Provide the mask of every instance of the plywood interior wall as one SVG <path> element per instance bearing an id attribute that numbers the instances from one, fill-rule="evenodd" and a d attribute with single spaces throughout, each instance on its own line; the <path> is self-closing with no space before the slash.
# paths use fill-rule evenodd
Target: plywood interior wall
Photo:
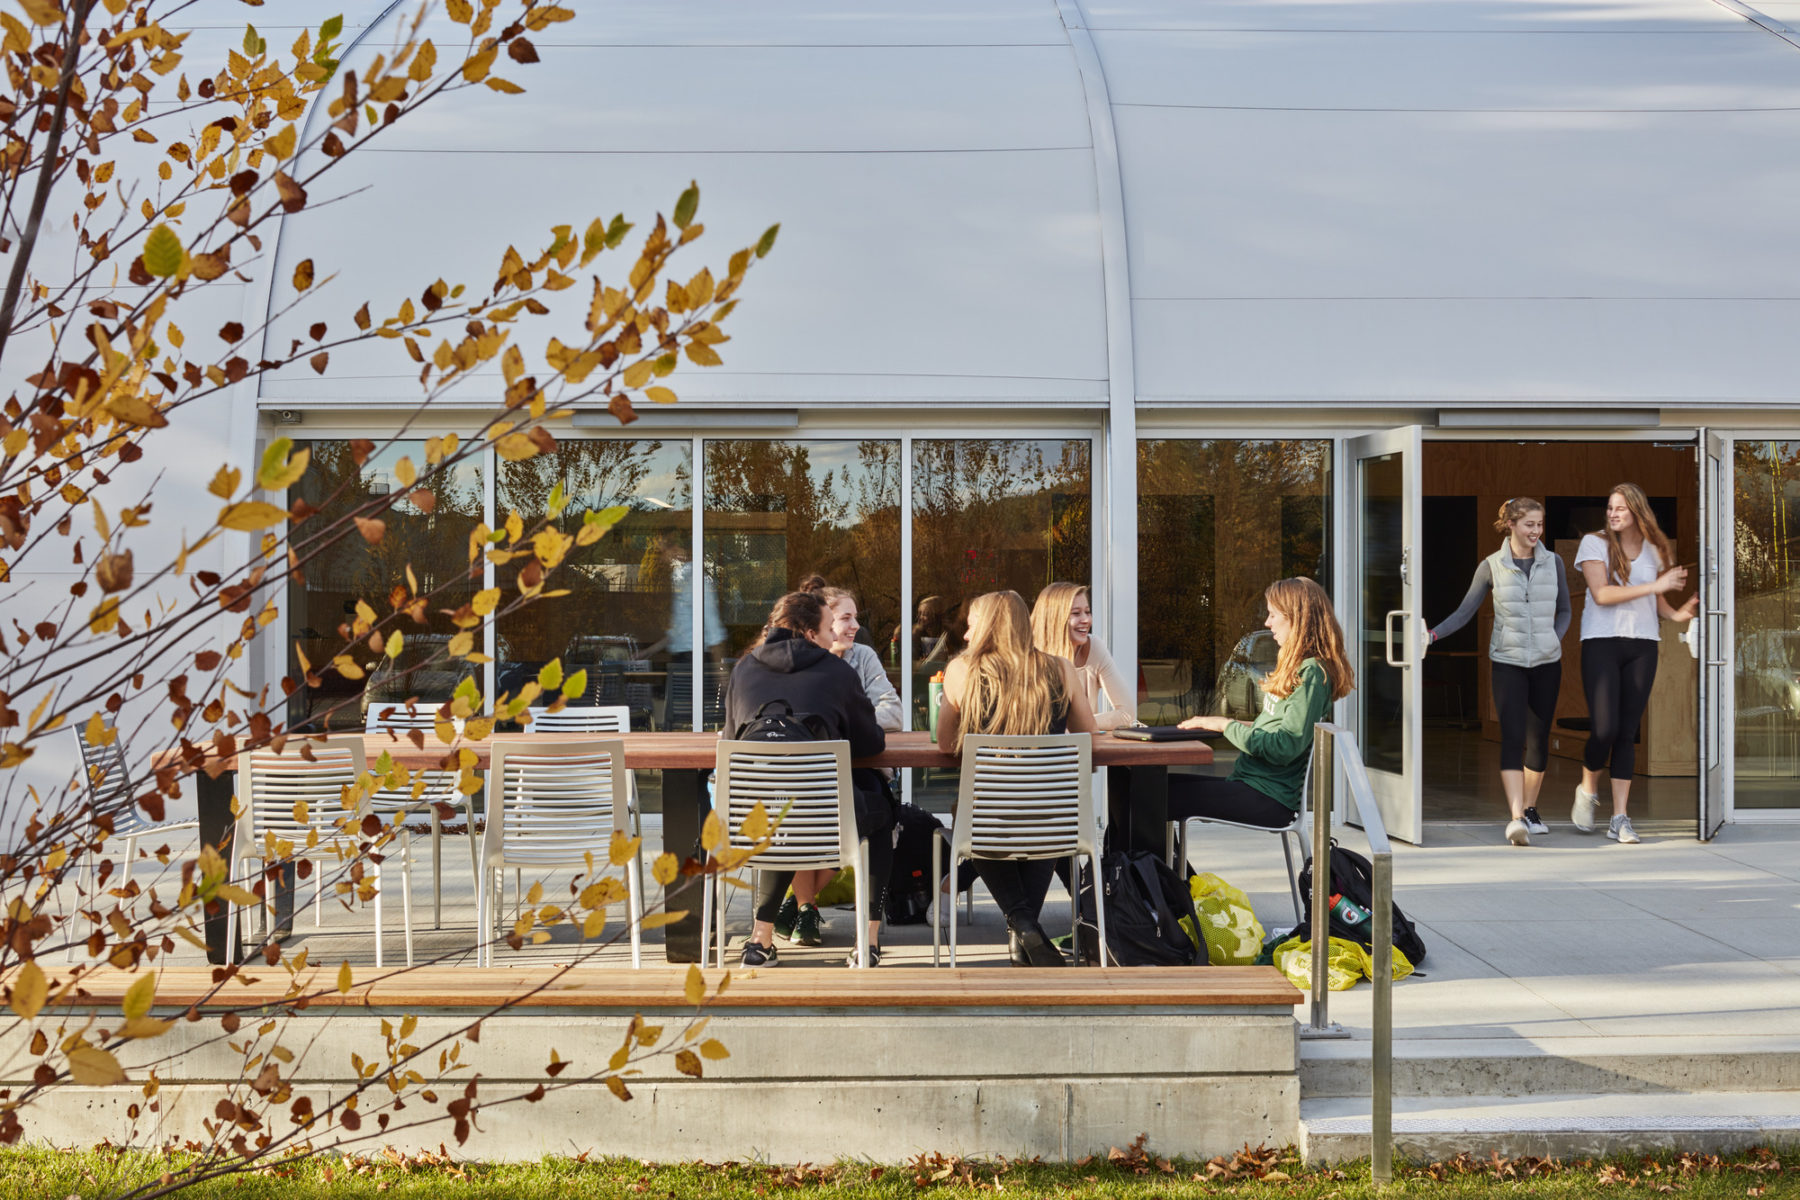
<path id="1" fill-rule="evenodd" d="M 1637 482 L 1650 496 L 1675 498 L 1678 527 L 1669 531 L 1678 559 L 1692 568 L 1698 536 L 1697 469 L 1694 446 L 1630 442 L 1486 442 L 1426 442 L 1421 465 L 1424 498 L 1475 495 L 1480 544 L 1488 554 L 1500 544 L 1490 525 L 1500 505 L 1509 498 L 1590 495 L 1603 499 L 1618 482 Z M 1657 681 L 1638 754 L 1641 774 L 1693 775 L 1697 741 L 1691 692 L 1695 675 L 1687 650 L 1675 639 L 1676 627 L 1665 627 Z M 1579 636 L 1584 587 L 1570 569 L 1574 619 L 1564 642 L 1562 686 L 1557 711 L 1558 718 L 1587 715 L 1580 674 Z M 1491 603 L 1478 616 L 1480 714 L 1485 737 L 1498 739 L 1486 651 L 1492 624 Z M 1477 562 L 1449 563 L 1425 548 L 1425 570 L 1472 574 Z M 1578 757 L 1586 738 L 1562 732 L 1555 741 L 1555 752 Z M 1575 541 L 1553 546 L 1572 569 Z M 1691 593 L 1694 580 L 1690 571 L 1690 591 L 1670 597 L 1677 606 Z M 1428 614 L 1428 620 L 1439 620 L 1447 614 Z"/>

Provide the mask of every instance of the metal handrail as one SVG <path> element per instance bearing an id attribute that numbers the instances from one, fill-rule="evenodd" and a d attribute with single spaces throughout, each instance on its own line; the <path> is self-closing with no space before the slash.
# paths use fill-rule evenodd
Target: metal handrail
<path id="1" fill-rule="evenodd" d="M 1371 867 L 1371 955 L 1375 965 L 1373 977 L 1371 1116 L 1372 1176 L 1378 1186 L 1392 1180 L 1392 1021 L 1393 871 L 1391 846 L 1353 733 L 1334 724 L 1322 722 L 1315 726 L 1312 764 L 1313 821 L 1311 1023 L 1302 1033 L 1328 1037 L 1337 1032 L 1328 1021 L 1327 955 L 1329 944 L 1329 907 L 1331 826 L 1337 765 L 1342 765 L 1349 792 L 1369 842 Z"/>

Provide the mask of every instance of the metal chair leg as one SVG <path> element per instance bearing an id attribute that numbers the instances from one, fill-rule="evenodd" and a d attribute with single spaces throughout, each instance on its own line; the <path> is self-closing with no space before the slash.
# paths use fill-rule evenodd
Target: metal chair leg
<path id="1" fill-rule="evenodd" d="M 1298 841 L 1299 835 L 1295 830 L 1283 831 L 1280 837 L 1289 876 L 1291 898 L 1295 919 L 1297 925 L 1303 920 L 1302 909 L 1302 902 L 1295 865 L 1293 850 L 1289 843 L 1290 833 Z"/>

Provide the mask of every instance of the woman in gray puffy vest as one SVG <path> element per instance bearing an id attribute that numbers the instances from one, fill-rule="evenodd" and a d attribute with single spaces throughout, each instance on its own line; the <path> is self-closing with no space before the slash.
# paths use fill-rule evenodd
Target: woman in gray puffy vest
<path id="1" fill-rule="evenodd" d="M 1511 816 L 1504 834 L 1514 845 L 1528 845 L 1530 833 L 1549 834 L 1549 827 L 1538 814 L 1536 803 L 1547 765 L 1548 737 L 1560 687 L 1562 639 L 1572 621 L 1570 595 L 1564 561 L 1541 544 L 1545 521 L 1544 506 L 1534 498 L 1520 497 L 1503 502 L 1493 527 L 1506 537 L 1498 550 L 1480 563 L 1461 606 L 1426 635 L 1425 646 L 1464 627 L 1492 591 L 1494 618 L 1489 650 L 1493 698 L 1501 729 L 1501 777 Z"/>

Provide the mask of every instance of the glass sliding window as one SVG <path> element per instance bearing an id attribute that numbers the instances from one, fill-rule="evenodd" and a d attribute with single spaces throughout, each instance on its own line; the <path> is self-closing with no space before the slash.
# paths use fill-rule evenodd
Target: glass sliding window
<path id="1" fill-rule="evenodd" d="M 1276 579 L 1303 575 L 1331 585 L 1328 556 L 1330 443 L 1324 440 L 1227 440 L 1145 439 L 1138 446 L 1139 627 L 1140 719 L 1150 724 L 1172 724 L 1198 713 L 1250 718 L 1262 707 L 1261 682 L 1276 664 L 1276 647 L 1265 621 L 1264 591 Z"/>
<path id="2" fill-rule="evenodd" d="M 484 512 L 483 459 L 464 461 L 432 485 L 435 503 L 428 512 L 404 498 L 382 516 L 387 526 L 382 540 L 373 546 L 358 536 L 341 537 L 327 546 L 311 547 L 307 538 L 395 490 L 394 466 L 403 456 L 424 464 L 423 441 L 398 442 L 381 449 L 358 467 L 346 440 L 316 440 L 299 443 L 311 450 L 311 468 L 290 491 L 289 501 L 302 500 L 320 512 L 298 528 L 294 550 L 302 557 L 301 573 L 288 584 L 289 674 L 298 679 L 301 670 L 293 648 L 297 644 L 323 679 L 323 687 L 297 691 L 289 701 L 289 726 L 310 730 L 362 729 L 369 706 L 417 699 L 441 705 L 472 667 L 441 658 L 454 629 L 443 611 L 459 608 L 480 587 L 480 573 L 469 576 L 468 541 Z M 348 640 L 339 627 L 352 619 L 359 598 L 386 616 L 392 589 L 404 585 L 409 564 L 428 603 L 424 626 L 403 622 L 404 652 L 390 663 L 361 643 L 347 651 L 366 671 L 361 680 L 349 680 L 328 665 Z"/>
<path id="3" fill-rule="evenodd" d="M 969 602 L 988 591 L 1015 590 L 1030 605 L 1044 585 L 1057 580 L 1092 583 L 1092 491 L 1090 439 L 915 439 L 912 464 L 913 580 L 910 669 L 913 677 L 913 729 L 928 728 L 929 681 L 963 648 Z M 915 799 L 946 809 L 956 789 L 955 772 L 920 771 L 915 778 Z"/>
<path id="4" fill-rule="evenodd" d="M 1735 443 L 1734 619 L 1735 643 L 1735 805 L 1739 810 L 1800 807 L 1793 782 L 1800 777 L 1800 441 L 1739 441 Z"/>
<path id="5" fill-rule="evenodd" d="M 621 505 L 630 512 L 597 543 L 572 549 L 548 590 L 567 589 L 567 595 L 540 599 L 496 622 L 496 691 L 514 694 L 550 660 L 561 658 L 565 671 L 586 670 L 588 683 L 583 705 L 627 706 L 633 729 L 692 728 L 691 690 L 672 689 L 669 675 L 691 661 L 691 442 L 684 440 L 567 439 L 551 454 L 496 465 L 496 525 L 516 511 L 527 527 L 543 518 L 550 493 L 560 482 L 570 502 L 556 524 L 567 534 L 579 530 L 585 513 Z M 506 600 L 516 596 L 517 567 L 507 563 L 496 569 L 496 582 Z"/>
<path id="6" fill-rule="evenodd" d="M 707 598 L 705 617 L 707 654 L 717 662 L 707 670 L 705 728 L 718 728 L 723 718 L 720 702 L 724 678 L 733 662 L 759 638 L 774 601 L 814 573 L 857 595 L 862 632 L 858 637 L 880 652 L 897 682 L 892 653 L 901 613 L 899 544 L 901 444 L 898 440 L 825 441 L 709 440 L 705 443 L 704 561 L 714 595 Z"/>

